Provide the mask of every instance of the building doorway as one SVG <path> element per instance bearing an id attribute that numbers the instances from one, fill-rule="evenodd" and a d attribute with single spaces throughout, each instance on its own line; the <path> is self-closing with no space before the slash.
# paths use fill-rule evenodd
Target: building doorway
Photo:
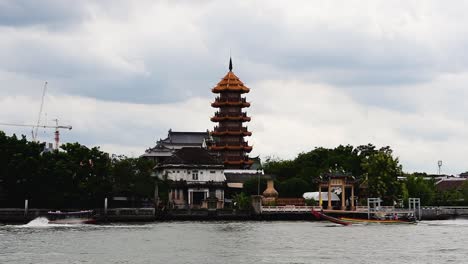
<path id="1" fill-rule="evenodd" d="M 205 198 L 205 192 L 197 192 L 195 191 L 192 193 L 193 197 L 192 204 L 195 205 L 201 205 L 203 201 Z"/>

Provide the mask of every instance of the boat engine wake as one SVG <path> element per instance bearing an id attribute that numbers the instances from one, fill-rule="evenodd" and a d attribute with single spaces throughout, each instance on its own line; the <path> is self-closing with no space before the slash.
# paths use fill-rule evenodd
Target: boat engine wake
<path id="1" fill-rule="evenodd" d="M 24 225 L 17 226 L 17 227 L 24 228 L 43 228 L 58 227 L 62 227 L 71 226 L 73 225 L 59 224 L 49 224 L 49 219 L 48 219 L 45 217 L 38 217 L 32 220 L 28 223 Z"/>
<path id="2" fill-rule="evenodd" d="M 23 227 L 47 227 L 48 225 L 49 220 L 47 218 L 43 217 L 39 217 L 32 220 L 28 223 L 24 225 L 20 226 Z"/>

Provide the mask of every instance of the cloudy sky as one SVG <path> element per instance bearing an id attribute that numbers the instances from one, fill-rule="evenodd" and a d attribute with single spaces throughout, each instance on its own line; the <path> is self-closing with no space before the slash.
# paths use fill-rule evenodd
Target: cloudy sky
<path id="1" fill-rule="evenodd" d="M 468 26 L 468 3 L 464 1 L 409 1 L 207 1 L 43 0 L 0 0 L 0 122 L 28 124 L 37 122 L 43 83 L 48 80 L 42 123 L 52 124 L 52 119 L 58 118 L 63 125 L 72 125 L 74 130 L 62 132 L 62 141 L 98 146 L 107 152 L 137 156 L 166 136 L 169 128 L 178 131 L 204 131 L 214 127 L 209 118 L 215 110 L 209 106 L 215 96 L 210 90 L 227 72 L 229 53 L 233 57 L 234 71 L 252 91 L 247 96 L 252 105 L 248 111 L 253 119 L 248 125 L 253 134 L 249 141 L 254 147 L 253 155 L 293 158 L 300 152 L 310 150 L 317 146 L 334 147 L 340 144 L 372 144 L 392 147 L 406 171 L 437 172 L 437 160 L 443 160 L 442 172 L 456 174 L 467 171 L 468 133 Z M 30 134 L 30 128 L 0 127 L 9 134 L 18 133 Z M 39 138 L 45 141 L 53 141 L 53 130 L 39 130 Z"/>

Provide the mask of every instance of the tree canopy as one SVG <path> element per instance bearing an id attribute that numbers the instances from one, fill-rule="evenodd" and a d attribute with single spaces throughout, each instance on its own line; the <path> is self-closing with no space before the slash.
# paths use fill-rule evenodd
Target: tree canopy
<path id="1" fill-rule="evenodd" d="M 129 158 L 123 156 L 111 157 L 97 147 L 89 148 L 78 143 L 70 143 L 62 145 L 60 151 L 43 152 L 44 145 L 34 142 L 27 141 L 24 136 L 18 139 L 16 135 L 9 137 L 0 131 L 0 194 L 0 206 L 21 207 L 25 199 L 29 199 L 31 206 L 51 208 L 73 208 L 101 206 L 105 197 L 116 195 L 122 195 L 136 197 L 152 197 L 154 189 L 154 179 L 150 176 L 154 165 L 150 160 Z"/>

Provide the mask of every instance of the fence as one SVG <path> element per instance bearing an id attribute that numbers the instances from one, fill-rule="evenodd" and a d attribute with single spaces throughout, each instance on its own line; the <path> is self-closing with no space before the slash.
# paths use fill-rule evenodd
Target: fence
<path id="1" fill-rule="evenodd" d="M 261 212 L 264 213 L 264 212 L 269 213 L 297 213 L 310 212 L 313 210 L 317 210 L 319 211 L 323 208 L 320 206 L 302 206 L 288 205 L 286 206 L 262 206 L 261 208 Z"/>

